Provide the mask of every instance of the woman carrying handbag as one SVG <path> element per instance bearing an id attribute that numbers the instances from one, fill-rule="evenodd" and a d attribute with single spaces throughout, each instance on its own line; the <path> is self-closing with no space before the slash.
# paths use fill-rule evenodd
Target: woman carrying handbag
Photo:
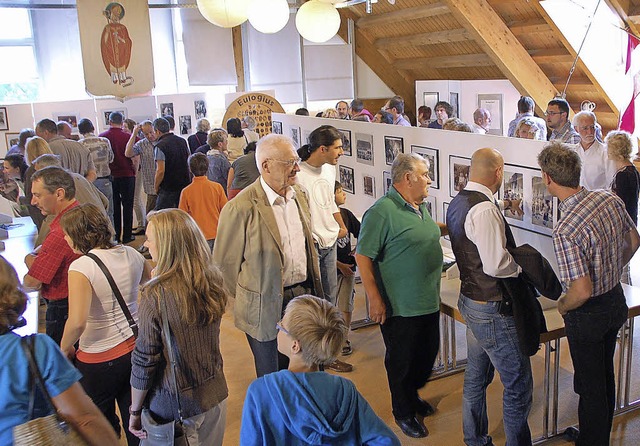
<path id="1" fill-rule="evenodd" d="M 222 287 L 222 277 L 212 262 L 209 246 L 194 220 L 186 212 L 176 209 L 165 209 L 155 213 L 149 218 L 146 246 L 157 265 L 152 274 L 152 279 L 142 287 L 139 303 L 140 325 L 132 360 L 131 386 L 132 390 L 129 430 L 141 439 L 141 444 L 150 446 L 180 444 L 215 446 L 222 445 L 226 416 L 226 400 L 228 393 L 219 346 L 220 323 L 228 299 Z M 175 433 L 175 438 L 166 438 L 166 432 Z"/>
<path id="2" fill-rule="evenodd" d="M 75 359 L 75 365 L 83 376 L 81 383 L 87 393 L 109 421 L 118 435 L 121 431 L 120 421 L 114 408 L 117 402 L 129 446 L 139 445 L 139 439 L 128 431 L 131 396 L 129 381 L 131 372 L 131 353 L 135 345 L 138 287 L 145 278 L 145 258 L 132 247 L 114 244 L 110 222 L 103 210 L 91 204 L 84 204 L 65 213 L 60 222 L 66 240 L 73 251 L 84 255 L 73 262 L 69 269 L 69 313 L 61 343 L 61 350 L 71 359 Z M 77 352 L 74 346 L 79 340 L 79 348 Z"/>

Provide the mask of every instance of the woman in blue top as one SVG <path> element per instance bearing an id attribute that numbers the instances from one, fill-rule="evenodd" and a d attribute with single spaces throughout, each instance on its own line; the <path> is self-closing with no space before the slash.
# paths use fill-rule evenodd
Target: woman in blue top
<path id="1" fill-rule="evenodd" d="M 21 345 L 21 337 L 11 331 L 22 324 L 22 315 L 26 308 L 27 297 L 21 288 L 16 272 L 6 260 L 0 256 L 0 357 L 4 358 L 0 365 L 0 446 L 13 445 L 13 428 L 29 421 L 30 373 L 27 359 Z M 106 419 L 85 393 L 78 381 L 81 377 L 80 373 L 69 363 L 53 340 L 45 335 L 36 335 L 34 345 L 35 359 L 57 411 L 68 422 L 75 427 L 90 445 L 118 445 L 118 438 Z M 47 403 L 43 400 L 36 399 L 34 414 L 39 417 L 48 415 Z"/>
<path id="2" fill-rule="evenodd" d="M 294 299 L 288 304 L 282 321 L 278 324 L 278 350 L 290 358 L 289 369 L 266 375 L 256 380 L 249 386 L 244 404 L 240 437 L 240 445 L 274 445 L 278 444 L 297 445 L 400 445 L 398 438 L 375 413 L 350 380 L 319 371 L 319 366 L 331 364 L 342 349 L 347 329 L 340 310 L 325 300 L 305 294 Z"/>

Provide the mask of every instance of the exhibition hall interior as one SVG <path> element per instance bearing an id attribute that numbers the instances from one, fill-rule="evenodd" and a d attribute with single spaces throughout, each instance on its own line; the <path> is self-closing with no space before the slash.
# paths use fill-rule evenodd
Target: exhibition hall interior
<path id="1" fill-rule="evenodd" d="M 0 445 L 40 444 L 61 434 L 69 444 L 303 445 L 307 444 L 474 445 L 640 445 L 640 335 L 634 327 L 640 304 L 640 245 L 637 223 L 640 185 L 640 0 L 0 0 L 0 356 Z"/>

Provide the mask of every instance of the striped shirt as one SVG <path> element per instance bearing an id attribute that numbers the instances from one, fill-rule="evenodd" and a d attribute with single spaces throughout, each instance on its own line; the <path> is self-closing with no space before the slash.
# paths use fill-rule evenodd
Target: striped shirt
<path id="1" fill-rule="evenodd" d="M 155 167 L 154 150 L 154 146 L 148 139 L 144 138 L 134 144 L 133 151 L 135 155 L 140 155 L 141 159 L 141 165 L 140 172 L 142 175 L 144 192 L 149 195 L 156 195 L 154 184 L 156 165 Z"/>
<path id="2" fill-rule="evenodd" d="M 549 137 L 549 141 L 557 140 L 563 143 L 572 144 L 578 144 L 581 140 L 580 136 L 574 129 L 571 122 L 567 121 L 560 129 L 554 129 Z"/>
<path id="3" fill-rule="evenodd" d="M 589 275 L 593 286 L 592 297 L 606 293 L 619 283 L 623 265 L 623 248 L 625 237 L 634 226 L 633 222 L 625 210 L 624 203 L 616 196 L 608 191 L 589 191 L 583 188 L 580 191 L 562 201 L 559 206 L 561 217 L 553 232 L 553 244 L 559 268 L 560 278 L 566 290 L 571 281 Z"/>

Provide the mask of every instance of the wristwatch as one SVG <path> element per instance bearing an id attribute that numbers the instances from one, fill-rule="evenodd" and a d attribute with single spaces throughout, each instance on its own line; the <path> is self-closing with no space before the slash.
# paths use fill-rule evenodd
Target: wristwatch
<path id="1" fill-rule="evenodd" d="M 142 409 L 136 410 L 132 410 L 131 405 L 129 408 L 129 414 L 132 416 L 140 416 L 142 411 Z"/>

